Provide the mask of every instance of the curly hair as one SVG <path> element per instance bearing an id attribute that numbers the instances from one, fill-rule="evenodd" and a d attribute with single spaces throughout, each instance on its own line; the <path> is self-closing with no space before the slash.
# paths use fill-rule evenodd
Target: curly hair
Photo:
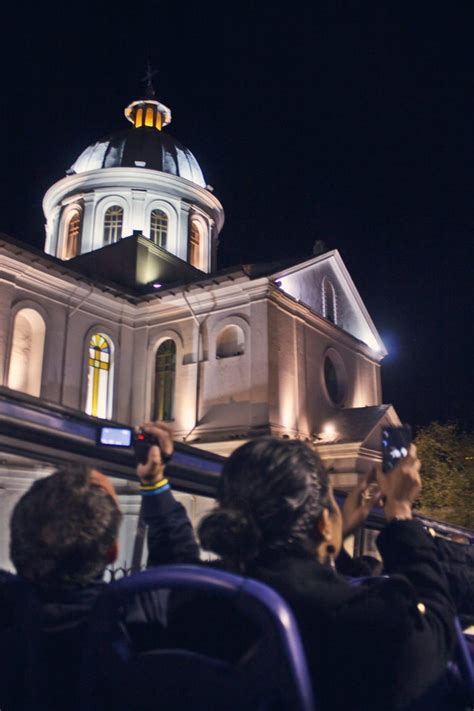
<path id="1" fill-rule="evenodd" d="M 18 502 L 14 509 L 10 524 L 11 535 L 10 555 L 18 573 L 27 579 L 44 584 L 83 585 L 102 575 L 108 562 L 108 555 L 117 538 L 122 515 L 112 497 L 100 487 L 91 484 L 89 470 L 83 465 L 73 465 L 59 469 L 51 475 L 36 481 Z"/>
<path id="2" fill-rule="evenodd" d="M 217 491 L 218 507 L 204 518 L 199 527 L 199 538 L 204 549 L 212 551 L 238 569 L 245 570 L 246 566 L 269 550 L 314 552 L 318 537 L 316 524 L 324 508 L 332 509 L 328 477 L 318 457 L 306 443 L 294 440 L 281 440 L 271 437 L 264 437 L 250 442 L 238 448 L 225 463 Z"/>

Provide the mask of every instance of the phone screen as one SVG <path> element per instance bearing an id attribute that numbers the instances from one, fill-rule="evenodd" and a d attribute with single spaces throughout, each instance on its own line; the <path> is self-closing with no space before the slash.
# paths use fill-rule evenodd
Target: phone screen
<path id="1" fill-rule="evenodd" d="M 399 460 L 407 456 L 412 437 L 410 425 L 405 425 L 401 427 L 388 427 L 382 428 L 382 449 L 383 471 L 387 473 L 392 470 Z"/>
<path id="2" fill-rule="evenodd" d="M 99 444 L 110 446 L 130 447 L 132 443 L 132 428 L 103 427 L 100 429 Z"/>

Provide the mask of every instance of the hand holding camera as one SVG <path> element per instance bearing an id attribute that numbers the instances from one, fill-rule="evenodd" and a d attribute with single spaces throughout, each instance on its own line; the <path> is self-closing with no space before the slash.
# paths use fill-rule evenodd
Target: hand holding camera
<path id="1" fill-rule="evenodd" d="M 378 470 L 377 477 L 381 493 L 385 499 L 384 509 L 387 520 L 398 519 L 412 519 L 412 506 L 421 491 L 421 479 L 420 474 L 421 462 L 418 458 L 415 444 L 409 444 L 407 456 L 401 458 L 389 473 L 385 474 Z"/>
<path id="2" fill-rule="evenodd" d="M 149 485 L 156 483 L 162 479 L 165 466 L 172 457 L 173 451 L 173 444 L 171 428 L 163 422 L 145 422 L 138 428 L 134 429 L 126 427 L 106 426 L 99 428 L 97 443 L 103 446 L 130 448 L 134 449 L 137 465 L 137 474 L 143 484 Z"/>
<path id="3" fill-rule="evenodd" d="M 134 446 L 138 463 L 137 468 L 137 474 L 142 484 L 150 485 L 159 482 L 163 477 L 166 464 L 171 458 L 173 453 L 173 444 L 171 428 L 166 424 L 162 422 L 147 422 L 142 424 L 136 433 Z"/>

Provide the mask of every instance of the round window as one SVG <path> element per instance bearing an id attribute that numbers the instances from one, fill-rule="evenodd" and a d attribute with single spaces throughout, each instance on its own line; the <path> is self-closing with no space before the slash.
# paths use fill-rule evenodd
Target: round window
<path id="1" fill-rule="evenodd" d="M 337 405 L 341 405 L 345 399 L 347 386 L 345 371 L 342 359 L 336 352 L 326 355 L 324 362 L 324 381 L 328 396 Z"/>

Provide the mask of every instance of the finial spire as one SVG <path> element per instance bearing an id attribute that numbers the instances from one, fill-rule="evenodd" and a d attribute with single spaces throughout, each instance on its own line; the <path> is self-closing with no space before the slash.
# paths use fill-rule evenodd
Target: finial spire
<path id="1" fill-rule="evenodd" d="M 146 99 L 154 99 L 155 95 L 155 90 L 152 81 L 153 77 L 159 72 L 152 69 L 149 59 L 147 61 L 147 70 L 146 74 L 141 81 L 146 82 Z"/>
<path id="2" fill-rule="evenodd" d="M 170 109 L 155 98 L 155 91 L 152 80 L 158 72 L 152 69 L 149 59 L 148 61 L 146 74 L 141 81 L 145 82 L 145 97 L 137 101 L 133 101 L 125 110 L 125 117 L 137 128 L 154 128 L 159 131 L 171 122 L 171 113 Z"/>

